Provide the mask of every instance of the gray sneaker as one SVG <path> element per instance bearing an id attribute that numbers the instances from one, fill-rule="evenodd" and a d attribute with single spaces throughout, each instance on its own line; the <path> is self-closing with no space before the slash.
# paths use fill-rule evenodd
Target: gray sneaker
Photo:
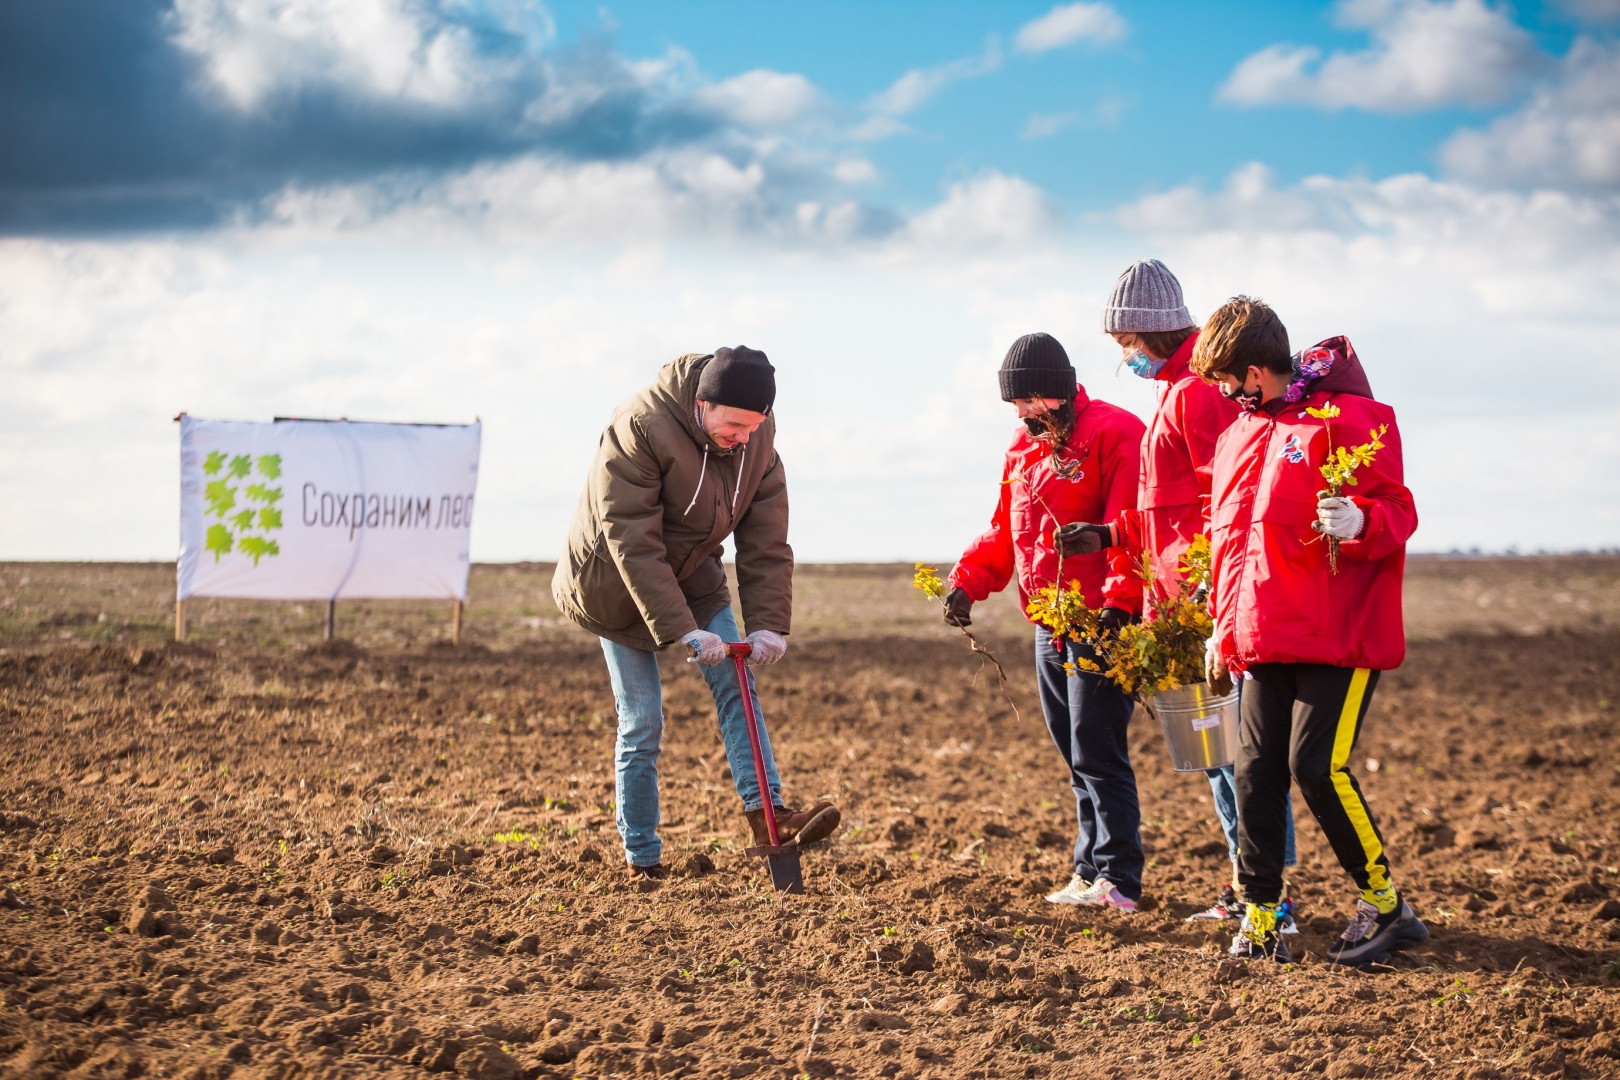
<path id="1" fill-rule="evenodd" d="M 1426 942 L 1431 934 L 1404 900 L 1400 900 L 1395 909 L 1387 915 L 1380 914 L 1377 907 L 1363 899 L 1359 899 L 1355 915 L 1341 937 L 1326 950 L 1329 962 L 1354 966 L 1386 961 L 1391 954 Z"/>

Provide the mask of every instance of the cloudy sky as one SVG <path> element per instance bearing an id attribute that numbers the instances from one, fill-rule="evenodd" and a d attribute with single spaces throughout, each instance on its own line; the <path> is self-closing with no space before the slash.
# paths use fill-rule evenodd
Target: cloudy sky
<path id="1" fill-rule="evenodd" d="M 1153 389 L 1117 366 L 1098 311 L 1114 276 L 1134 258 L 1160 257 L 1178 273 L 1197 317 L 1239 291 L 1271 300 L 1299 346 L 1342 332 L 1358 346 L 1379 396 L 1397 407 L 1422 522 L 1415 549 L 1558 550 L 1620 546 L 1620 24 L 1620 0 L 1501 4 L 1477 0 L 1186 3 L 586 4 L 504 0 L 58 0 L 0 5 L 0 558 L 172 558 L 178 545 L 177 412 L 237 420 L 289 415 L 485 423 L 476 559 L 554 557 L 598 434 L 616 402 L 676 354 L 740 343 L 767 350 L 779 370 L 780 444 L 793 486 L 795 545 L 803 559 L 950 559 L 986 521 L 1013 421 L 993 374 L 1015 336 L 1044 329 L 1063 340 L 1091 393 L 1150 414 Z"/>

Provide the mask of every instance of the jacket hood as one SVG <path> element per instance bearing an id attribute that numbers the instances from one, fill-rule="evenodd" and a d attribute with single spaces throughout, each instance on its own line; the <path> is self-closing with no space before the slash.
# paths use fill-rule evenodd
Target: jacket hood
<path id="1" fill-rule="evenodd" d="M 723 448 L 713 441 L 698 421 L 696 415 L 696 394 L 701 373 L 709 361 L 713 359 L 713 354 L 685 354 L 661 368 L 649 389 L 651 398 L 663 409 L 678 420 L 697 445 L 717 454 L 730 454 L 735 448 Z"/>
<path id="2" fill-rule="evenodd" d="M 1174 383 L 1190 372 L 1190 359 L 1199 336 L 1199 330 L 1194 330 L 1192 334 L 1183 342 L 1166 362 L 1155 377 L 1156 380 Z"/>
<path id="3" fill-rule="evenodd" d="M 1373 397 L 1369 381 L 1355 351 L 1347 337 L 1336 335 L 1294 355 L 1295 376 L 1284 396 L 1284 402 L 1293 403 L 1312 393 L 1348 394 L 1369 398 Z"/>

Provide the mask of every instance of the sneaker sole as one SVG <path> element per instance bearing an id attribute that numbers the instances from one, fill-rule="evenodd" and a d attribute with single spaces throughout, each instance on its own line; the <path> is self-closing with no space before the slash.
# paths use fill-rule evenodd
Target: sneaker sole
<path id="1" fill-rule="evenodd" d="M 1341 956 L 1336 957 L 1330 953 L 1327 958 L 1331 963 L 1355 967 L 1373 963 L 1385 963 L 1394 953 L 1401 952 L 1426 942 L 1430 939 L 1430 933 L 1422 922 L 1414 917 L 1410 925 L 1394 928 L 1386 939 L 1378 942 L 1366 952 L 1352 958 Z"/>

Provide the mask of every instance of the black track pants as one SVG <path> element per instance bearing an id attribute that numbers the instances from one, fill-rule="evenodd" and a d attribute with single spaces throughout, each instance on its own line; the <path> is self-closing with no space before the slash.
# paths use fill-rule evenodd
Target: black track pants
<path id="1" fill-rule="evenodd" d="M 1262 663 L 1248 668 L 1251 679 L 1243 688 L 1236 782 L 1239 816 L 1239 879 L 1249 902 L 1276 903 L 1281 897 L 1284 870 L 1285 810 L 1293 778 L 1339 860 L 1363 892 L 1389 888 L 1389 866 L 1381 837 L 1348 763 L 1380 673 L 1372 670 L 1297 663 Z"/>

